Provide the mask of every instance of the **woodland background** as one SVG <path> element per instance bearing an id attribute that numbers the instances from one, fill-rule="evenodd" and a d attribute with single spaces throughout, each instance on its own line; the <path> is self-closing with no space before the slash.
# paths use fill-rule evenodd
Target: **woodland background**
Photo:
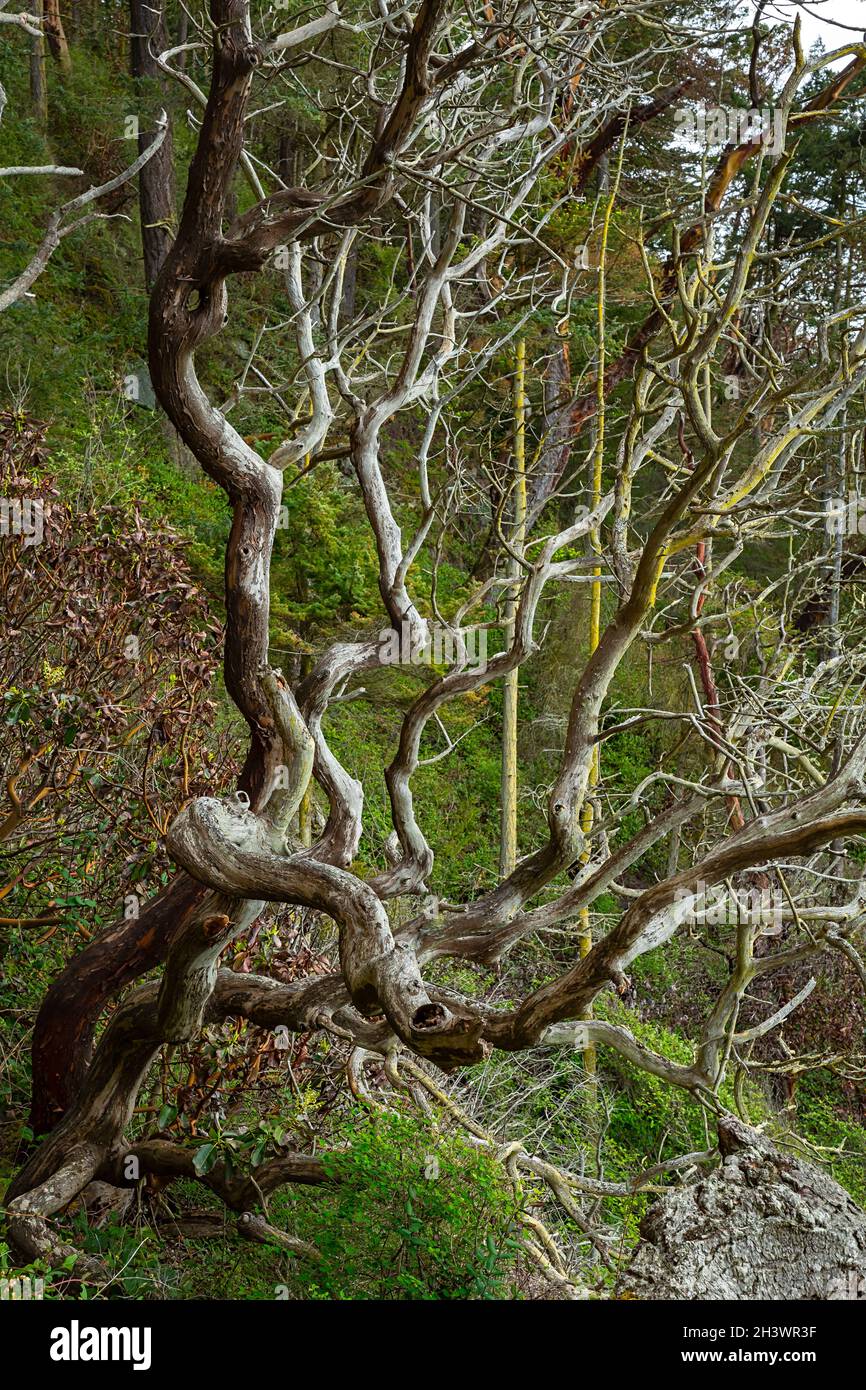
<path id="1" fill-rule="evenodd" d="M 34 1135 L 29 1111 L 28 1037 L 46 989 L 74 952 L 137 900 L 146 901 L 174 872 L 162 842 L 171 817 L 192 797 L 229 790 L 243 758 L 242 729 L 221 688 L 222 566 L 230 519 L 223 495 L 179 445 L 145 390 L 130 400 L 129 380 L 144 381 L 147 303 L 137 186 L 130 181 L 99 206 L 111 215 L 64 239 L 29 296 L 0 317 L 0 478 L 4 494 L 43 497 L 55 520 L 42 547 L 0 551 L 3 802 L 0 808 L 0 1164 L 10 1178 Z M 547 1296 L 516 1235 L 516 1210 L 529 1199 L 492 1154 L 477 1148 L 449 1104 L 502 1144 L 516 1137 L 535 1154 L 616 1184 L 676 1154 L 707 1148 L 707 1116 L 697 1103 L 604 1048 L 591 1075 L 578 1052 L 499 1053 L 379 1113 L 345 1084 L 347 1050 L 326 1034 L 280 1036 L 241 1022 L 207 1029 L 200 1042 L 167 1051 L 138 1103 L 136 1127 L 190 1141 L 201 1173 L 218 1158 L 254 1165 L 286 1140 L 333 1153 L 343 1182 L 332 1194 L 292 1188 L 274 1196 L 270 1217 L 319 1249 L 319 1262 L 294 1259 L 273 1245 L 239 1245 L 220 1230 L 221 1208 L 191 1183 L 137 1192 L 132 1208 L 94 1221 L 82 1208 L 67 1215 L 70 1238 L 105 1261 L 128 1297 L 156 1297 L 461 1299 Z M 58 201 L 117 174 L 136 156 L 127 118 L 170 112 L 176 211 L 197 136 L 189 91 L 151 72 L 132 77 L 129 8 L 111 0 L 59 0 L 68 49 L 6 27 L 0 36 L 3 165 L 73 164 L 85 177 L 0 179 L 0 286 L 20 272 Z M 272 564 L 272 649 L 295 677 L 327 643 L 382 627 L 373 542 L 344 460 L 323 460 L 309 482 L 292 477 Z M 750 1114 L 866 1202 L 866 1099 L 859 1079 L 821 1061 L 860 1049 L 866 1019 L 855 971 L 841 955 L 828 955 L 810 998 L 757 1051 L 770 1064 L 791 1052 L 816 1058 L 801 1074 L 768 1071 L 739 1098 Z M 492 682 L 455 707 L 450 735 L 462 738 L 456 755 L 417 774 L 417 797 L 437 837 L 434 891 L 455 902 L 473 898 L 498 879 L 502 687 Z M 544 800 L 570 698 L 569 675 L 588 653 L 589 592 L 573 584 L 544 598 L 545 645 L 520 670 L 518 849 L 526 853 L 544 832 Z M 689 1040 L 728 971 L 726 952 L 687 932 L 634 962 L 627 994 L 605 996 L 598 1011 L 671 1060 L 689 1060 Z M 631 239 L 641 206 L 659 208 L 689 177 L 670 111 L 635 132 L 610 242 L 608 349 L 613 358 L 642 314 L 645 275 Z M 458 517 L 437 577 L 443 602 L 454 603 L 483 566 L 477 527 L 493 503 L 483 457 L 507 457 L 513 432 L 513 325 L 506 312 L 482 333 L 503 336 L 487 377 L 461 403 L 479 452 L 464 520 Z M 415 671 L 365 677 L 366 696 L 336 706 L 329 724 L 333 748 L 364 784 L 368 817 L 355 870 L 375 873 L 389 825 L 383 775 L 402 715 L 419 686 Z M 792 180 L 824 215 L 863 205 L 865 106 L 855 92 L 828 125 L 805 130 Z M 284 980 L 330 968 L 333 926 L 311 911 L 273 905 L 226 963 Z M 528 938 L 491 976 L 468 962 L 437 962 L 439 982 L 498 1003 L 522 996 L 568 962 L 574 945 L 565 931 Z M 229 326 L 206 352 L 206 378 L 215 399 L 227 400 L 251 351 L 257 323 L 283 305 L 279 276 L 236 277 Z M 689 704 L 689 641 L 653 654 L 636 645 L 617 675 L 614 696 L 623 707 Z M 254 121 L 250 149 L 297 176 L 327 129 L 300 89 Z M 604 785 L 614 797 L 680 755 L 678 726 L 657 722 L 604 743 Z M 695 101 L 741 90 L 749 60 L 749 26 L 719 47 L 686 49 L 669 65 Z M 556 323 L 541 310 L 525 327 L 530 450 L 540 437 Z M 388 238 L 360 240 L 347 289 L 359 311 L 386 297 L 396 255 Z M 416 509 L 416 425 L 397 423 L 387 437 L 388 476 L 408 516 Z M 591 373 L 596 351 L 594 291 L 573 301 L 567 341 L 574 380 Z M 598 1196 L 593 1214 L 624 1251 L 634 1243 L 647 1194 Z M 269 396 L 242 395 L 232 423 L 253 443 L 281 439 L 285 415 Z M 787 542 L 776 539 L 733 566 L 740 598 L 755 594 L 789 562 Z M 558 213 L 550 235 L 571 249 L 583 241 L 610 169 L 600 170 L 586 200 Z M 543 1210 L 563 1249 L 593 1266 L 593 1246 L 564 1211 Z M 661 848 L 630 869 L 624 883 L 640 889 L 665 869 Z M 20 804 L 14 778 L 39 758 L 43 794 Z M 789 205 L 778 212 L 776 233 L 812 237 L 816 227 Z M 815 965 L 791 966 L 771 1002 L 796 995 Z M 614 920 L 620 906 L 612 892 L 592 904 L 594 931 Z M 188 54 L 186 71 L 206 87 L 207 54 Z M 853 260 L 862 255 L 863 233 L 855 217 L 846 241 Z M 183 35 L 184 13 L 167 0 L 167 31 Z M 795 640 L 822 643 L 820 612 Z M 599 1260 L 593 1272 L 599 1288 L 613 1288 L 615 1273 Z M 708 27 L 712 6 L 676 6 Z M 63 1269 L 35 1269 L 53 1290 L 62 1287 Z M 814 552 L 826 542 L 819 529 L 803 543 Z M 691 749 L 683 766 L 700 767 L 701 749 Z M 745 1022 L 768 1011 L 757 997 Z M 0 1271 L 15 1263 L 0 1243 Z M 732 1080 L 721 1099 L 734 1108 Z"/>

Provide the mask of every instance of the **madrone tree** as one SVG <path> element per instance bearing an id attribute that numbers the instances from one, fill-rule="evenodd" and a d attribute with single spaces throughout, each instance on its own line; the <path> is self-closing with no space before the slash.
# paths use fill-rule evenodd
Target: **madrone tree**
<path id="1" fill-rule="evenodd" d="M 160 406 L 205 473 L 224 490 L 233 517 L 225 560 L 225 688 L 249 729 L 245 764 L 234 796 L 191 800 L 166 836 L 178 874 L 136 922 L 119 922 L 74 958 L 45 1001 L 34 1039 L 34 1122 L 50 1130 L 9 1192 L 10 1235 L 27 1257 L 58 1255 L 51 1219 L 96 1177 L 122 1186 L 145 1174 L 197 1176 L 190 1151 L 161 1137 L 126 1138 L 136 1100 L 160 1051 L 230 1017 L 297 1031 L 324 1030 L 351 1044 L 350 1073 L 362 1091 L 366 1059 L 382 1058 L 393 1081 L 481 1064 L 493 1049 L 609 1048 L 718 1113 L 723 1078 L 758 1068 L 754 1044 L 785 1023 L 814 987 L 815 977 L 741 1022 L 751 987 L 838 952 L 866 984 L 860 948 L 866 895 L 850 852 L 866 830 L 866 748 L 862 728 L 863 651 L 855 599 L 833 604 L 817 645 L 798 635 L 798 615 L 843 582 L 827 543 L 827 459 L 843 457 L 846 487 L 856 479 L 866 365 L 866 325 L 853 255 L 860 212 L 849 202 L 806 237 L 778 219 L 801 204 L 790 188 L 802 139 L 860 89 L 866 46 L 807 58 L 797 31 L 765 58 L 756 25 L 748 77 L 730 79 L 727 112 L 737 114 L 715 152 L 681 131 L 676 190 L 652 194 L 644 146 L 702 97 L 688 60 L 700 37 L 700 12 L 645 0 L 628 3 L 335 3 L 313 7 L 285 32 L 243 0 L 211 0 L 210 23 L 182 46 L 185 56 L 211 53 L 206 93 L 171 48 L 157 62 L 200 103 L 200 125 L 180 222 L 150 298 L 150 371 Z M 380 633 L 323 647 L 295 686 L 269 652 L 269 568 L 285 479 L 315 489 L 318 462 L 347 459 L 375 547 L 385 634 L 417 656 L 445 634 L 455 660 L 420 683 L 385 773 L 392 821 L 376 874 L 354 872 L 364 822 L 364 788 L 329 745 L 329 711 L 384 660 Z M 468 902 L 444 901 L 432 888 L 436 848 L 415 795 L 417 769 L 451 753 L 448 706 L 518 670 L 544 643 L 541 602 L 570 583 L 585 587 L 592 615 L 588 657 L 570 670 L 571 707 L 546 800 L 546 833 L 497 883 Z M 685 1063 L 675 1063 L 592 1010 L 607 990 L 627 995 L 632 962 L 687 930 L 724 954 L 726 978 Z M 294 903 L 334 920 L 340 944 L 331 972 L 285 982 L 220 967 L 220 957 L 270 903 Z M 460 410 L 541 323 L 547 334 L 517 499 L 513 450 L 497 457 L 467 437 Z M 229 319 L 233 277 L 282 276 L 285 314 L 258 336 L 232 398 L 219 404 L 195 365 Z M 526 941 L 555 929 L 567 943 L 567 964 L 509 1010 L 431 982 L 431 963 L 453 957 L 490 969 Z M 294 91 L 321 110 L 328 131 L 294 183 L 253 154 L 244 137 L 258 109 Z M 610 693 L 626 659 L 680 650 L 691 681 L 686 708 L 622 708 Z M 605 785 L 604 746 L 617 732 L 675 724 L 684 754 L 630 787 Z M 314 1157 L 289 1153 L 259 1166 L 255 1182 L 207 1176 L 250 1234 L 263 1228 L 251 1209 L 279 1184 L 322 1176 Z M 236 401 L 252 390 L 294 401 L 286 437 L 266 458 L 231 423 Z M 457 529 L 477 523 L 478 587 L 454 612 L 441 606 L 434 575 Z M 632 263 L 633 326 L 625 343 L 607 333 L 611 247 Z M 381 301 L 361 303 L 352 286 L 365 242 L 393 251 Z M 414 497 L 396 496 L 388 447 L 397 423 L 416 433 Z M 535 1164 L 580 1223 L 580 1199 L 618 1186 Z M 598 336 L 592 362 L 576 367 L 567 353 L 571 311 L 589 301 Z M 623 881 L 631 868 L 664 846 L 668 868 L 640 889 Z M 93 1030 L 110 999 L 159 964 L 162 973 L 124 996 L 90 1057 Z M 312 791 L 327 811 L 311 845 L 298 832 L 299 807 Z M 775 555 L 761 592 L 742 583 L 739 558 Z M 836 295 L 814 295 L 816 264 L 837 256 Z M 593 903 L 610 891 L 621 908 L 591 939 Z M 560 225 L 583 199 L 587 226 L 569 246 Z M 504 644 L 479 663 L 477 637 L 505 632 Z M 725 6 L 708 7 L 707 27 L 731 18 Z M 422 557 L 435 582 L 427 593 L 417 583 Z M 755 125 L 737 116 L 754 107 L 770 114 Z"/>

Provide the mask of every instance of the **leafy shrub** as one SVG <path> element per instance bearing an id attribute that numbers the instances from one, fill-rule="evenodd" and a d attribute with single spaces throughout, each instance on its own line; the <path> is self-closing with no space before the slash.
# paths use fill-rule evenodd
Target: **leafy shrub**
<path id="1" fill-rule="evenodd" d="M 516 1202 L 493 1158 L 456 1137 L 439 1135 L 431 1125 L 403 1112 L 387 1112 L 343 1129 L 346 1145 L 324 1159 L 340 1185 L 333 1190 L 294 1198 L 292 1218 L 295 1231 L 319 1250 L 322 1262 L 305 1262 L 295 1270 L 303 1299 L 487 1300 L 507 1298 L 517 1245 L 515 1237 Z"/>

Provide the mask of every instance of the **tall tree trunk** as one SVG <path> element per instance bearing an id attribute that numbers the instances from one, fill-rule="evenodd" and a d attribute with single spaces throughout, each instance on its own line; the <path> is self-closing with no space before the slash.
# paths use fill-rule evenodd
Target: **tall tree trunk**
<path id="1" fill-rule="evenodd" d="M 43 25 L 48 46 L 52 56 L 64 74 L 71 72 L 71 58 L 60 10 L 59 0 L 43 0 Z"/>
<path id="2" fill-rule="evenodd" d="M 139 176 L 139 202 L 145 282 L 148 291 L 152 288 L 172 240 L 175 205 L 173 146 L 170 127 L 162 146 L 143 168 Z M 154 55 L 168 48 L 164 15 L 164 0 L 130 0 L 130 63 L 138 94 L 139 122 L 139 149 L 142 153 L 148 149 L 154 138 L 152 123 L 160 73 Z"/>
<path id="3" fill-rule="evenodd" d="M 45 57 L 45 40 L 42 35 L 32 34 L 31 38 L 30 57 L 30 89 L 32 105 L 37 122 L 44 128 L 47 124 L 47 83 Z"/>
<path id="4" fill-rule="evenodd" d="M 351 322 L 355 315 L 359 252 L 359 244 L 357 237 L 352 243 L 346 255 L 343 276 L 343 291 L 340 310 L 340 321 L 346 323 Z"/>
<path id="5" fill-rule="evenodd" d="M 842 519 L 847 516 L 846 493 L 848 450 L 848 409 L 846 404 L 841 412 L 841 424 L 835 456 L 828 454 L 825 471 L 828 507 L 842 505 L 842 516 L 831 534 L 827 558 L 827 581 L 829 592 L 825 652 L 827 660 L 838 656 L 840 645 L 839 627 L 842 571 L 845 537 Z M 846 288 L 850 294 L 850 259 L 844 265 L 841 240 L 835 245 L 835 265 L 833 299 L 834 314 L 839 312 Z M 847 191 L 846 179 L 842 174 L 837 201 L 837 215 L 841 220 L 846 214 Z"/>
<path id="6" fill-rule="evenodd" d="M 280 134 L 277 162 L 277 174 L 288 187 L 296 183 L 297 161 L 297 152 L 293 133 L 289 131 L 284 131 Z"/>
<path id="7" fill-rule="evenodd" d="M 606 296 L 607 250 L 611 221 L 618 193 L 624 148 L 621 143 L 615 183 L 611 190 L 609 166 L 606 155 L 599 163 L 599 190 L 607 193 L 600 245 L 597 308 L 598 356 L 595 439 L 592 457 L 591 504 L 593 511 L 598 508 L 602 500 L 603 485 L 606 415 L 605 384 L 606 354 Z M 581 862 L 588 865 L 591 857 L 591 835 L 594 818 L 593 794 L 600 778 L 600 744 L 596 743 L 589 771 L 587 794 L 581 813 L 581 826 L 586 840 Z M 588 650 L 590 659 L 599 646 L 601 633 L 601 609 L 602 571 L 600 563 L 593 567 L 593 579 L 591 588 Z M 590 954 L 593 942 L 589 903 L 581 909 L 579 954 L 583 960 Z M 591 1042 L 584 1052 L 584 1066 L 594 1081 L 597 1065 L 596 1046 Z M 589 535 L 591 549 L 600 562 L 602 551 L 600 533 L 596 530 Z"/>
<path id="8" fill-rule="evenodd" d="M 180 12 L 175 40 L 176 45 L 179 46 L 186 44 L 188 37 L 189 14 L 186 8 L 182 7 Z M 176 56 L 175 65 L 179 71 L 185 71 L 187 56 L 186 52 L 182 51 Z"/>
<path id="9" fill-rule="evenodd" d="M 514 870 L 517 855 L 518 721 L 519 671 L 515 668 L 504 676 L 501 788 L 500 874 L 503 878 Z M 517 344 L 514 384 L 514 492 L 512 546 L 518 552 L 522 551 L 525 538 L 526 505 L 525 434 L 525 341 L 522 337 Z M 506 647 L 514 641 L 518 588 L 521 570 L 515 559 L 509 563 L 510 583 L 506 600 L 505 637 Z"/>
<path id="10" fill-rule="evenodd" d="M 312 845 L 313 812 L 312 778 L 306 788 L 298 809 L 298 833 L 301 844 L 308 849 Z M 302 679 L 307 678 L 313 669 L 313 659 L 311 655 L 305 653 L 300 660 L 300 674 Z"/>

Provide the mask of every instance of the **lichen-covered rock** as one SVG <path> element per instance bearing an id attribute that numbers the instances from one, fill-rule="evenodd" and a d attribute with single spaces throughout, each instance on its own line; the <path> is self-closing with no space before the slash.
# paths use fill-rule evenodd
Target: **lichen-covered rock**
<path id="1" fill-rule="evenodd" d="M 670 1189 L 652 1205 L 640 1226 L 641 1237 L 622 1285 L 627 1296 L 648 1300 L 866 1299 L 866 1214 L 836 1182 L 815 1167 L 775 1148 L 766 1138 L 747 1126 L 729 1118 L 719 1121 L 720 1164 L 697 1184 Z"/>

